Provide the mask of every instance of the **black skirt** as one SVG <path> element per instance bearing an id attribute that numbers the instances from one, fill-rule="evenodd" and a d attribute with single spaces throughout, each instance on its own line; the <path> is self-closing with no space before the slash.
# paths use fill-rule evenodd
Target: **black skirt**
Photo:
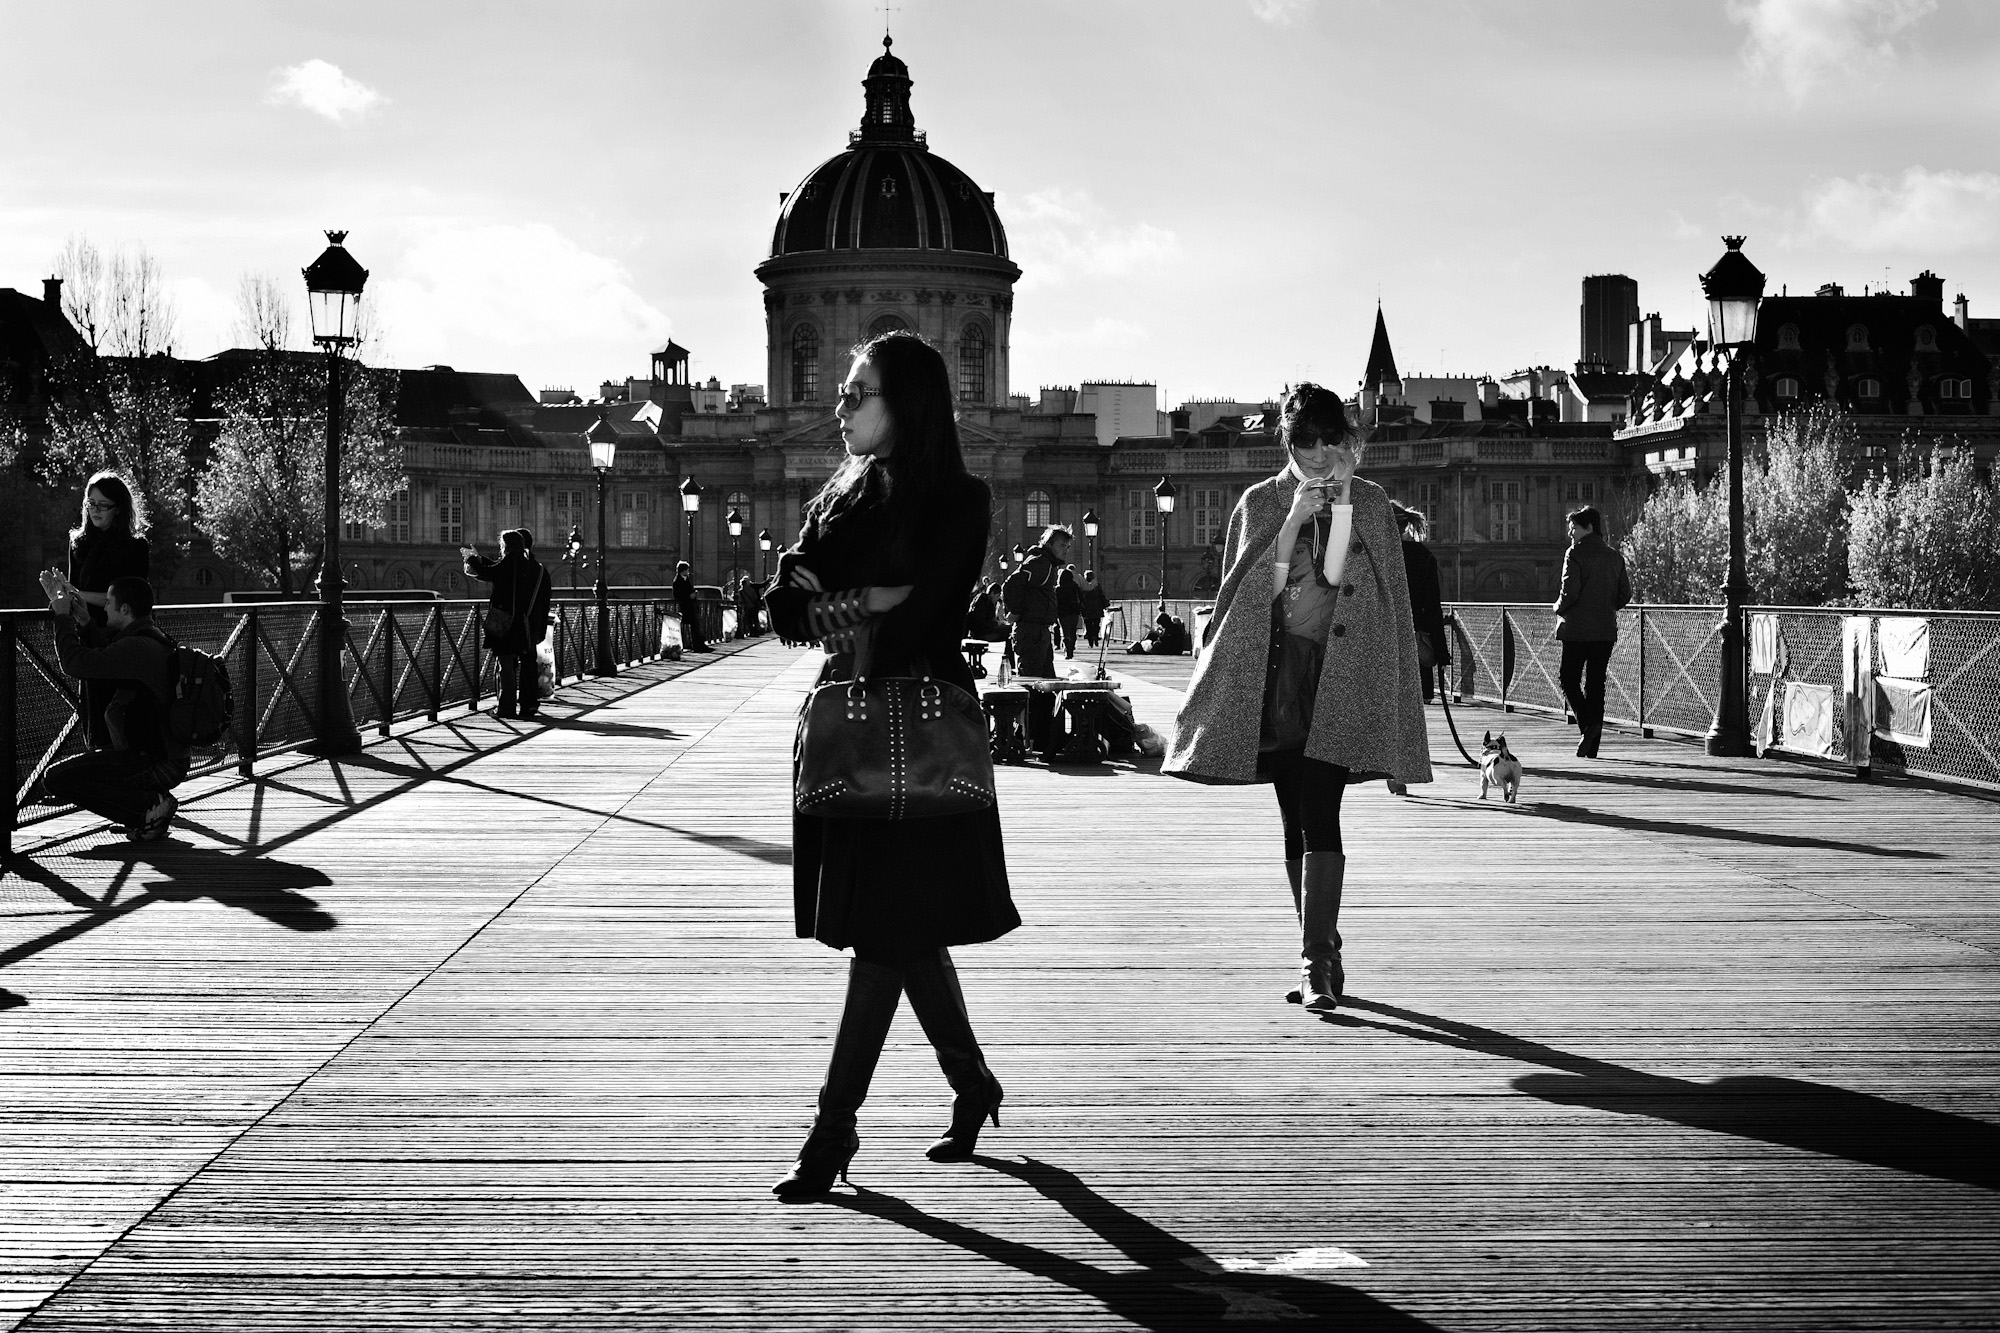
<path id="1" fill-rule="evenodd" d="M 976 813 L 907 820 L 831 819 L 794 814 L 794 885 L 797 934 L 833 947 L 934 948 L 985 942 L 1006 934 L 1022 923 L 1010 895 L 999 814 L 991 809 Z"/>

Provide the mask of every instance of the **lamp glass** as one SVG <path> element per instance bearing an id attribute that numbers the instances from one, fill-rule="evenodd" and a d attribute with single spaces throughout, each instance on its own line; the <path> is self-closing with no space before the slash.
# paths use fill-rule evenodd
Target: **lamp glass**
<path id="1" fill-rule="evenodd" d="M 615 466 L 617 447 L 615 440 L 601 442 L 593 440 L 589 444 L 593 469 L 607 472 L 613 470 Z"/>
<path id="2" fill-rule="evenodd" d="M 312 335 L 316 342 L 345 345 L 354 341 L 360 293 L 330 290 L 308 290 L 308 304 Z"/>
<path id="3" fill-rule="evenodd" d="M 758 538 L 760 549 L 765 552 L 771 551 L 773 544 L 773 539 L 769 529 L 759 531 Z"/>
<path id="4" fill-rule="evenodd" d="M 1710 299 L 1709 304 L 1709 325 L 1711 341 L 1718 346 L 1741 346 L 1755 342 L 1759 302 L 1755 297 L 1747 299 L 1740 298 Z"/>
<path id="5" fill-rule="evenodd" d="M 682 484 L 679 490 L 684 511 L 689 514 L 697 513 L 700 507 L 701 488 L 693 478 L 689 477 Z"/>
<path id="6" fill-rule="evenodd" d="M 729 533 L 732 539 L 739 538 L 743 532 L 744 522 L 739 510 L 732 509 L 727 516 L 727 524 Z"/>
<path id="7" fill-rule="evenodd" d="M 1086 511 L 1082 520 L 1083 529 L 1086 538 L 1095 538 L 1098 534 L 1098 521 L 1093 511 Z"/>
<path id="8" fill-rule="evenodd" d="M 1161 514 L 1171 514 L 1175 510 L 1176 496 L 1168 492 L 1167 494 L 1156 494 L 1156 505 Z"/>

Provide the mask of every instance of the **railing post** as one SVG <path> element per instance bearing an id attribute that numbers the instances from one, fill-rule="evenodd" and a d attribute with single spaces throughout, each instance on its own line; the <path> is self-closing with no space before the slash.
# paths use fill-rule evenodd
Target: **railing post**
<path id="1" fill-rule="evenodd" d="M 0 708 L 4 708 L 4 716 L 0 716 L 0 767 L 4 767 L 5 781 L 4 810 L 0 810 L 0 854 L 11 856 L 13 851 L 12 838 L 18 819 L 18 753 L 16 677 L 18 623 L 15 615 L 0 616 Z"/>
<path id="2" fill-rule="evenodd" d="M 394 663 L 395 638 L 398 628 L 395 617 L 395 603 L 390 603 L 383 607 L 382 636 L 384 645 L 383 668 L 383 697 L 381 701 L 382 715 L 378 729 L 379 736 L 386 738 L 390 733 L 390 724 L 395 712 L 396 690 Z"/>
<path id="3" fill-rule="evenodd" d="M 1515 660 L 1515 644 L 1512 619 L 1503 603 L 1499 609 L 1501 619 L 1502 641 L 1501 704 L 1504 713 L 1514 711 L 1509 696 Z"/>
<path id="4" fill-rule="evenodd" d="M 469 613 L 472 623 L 469 627 L 475 631 L 470 637 L 474 644 L 472 665 L 468 668 L 469 680 L 468 712 L 477 712 L 482 693 L 483 675 L 485 661 L 483 653 L 483 626 L 478 623 L 482 618 L 480 609 L 475 609 Z M 466 637 L 461 630 L 461 637 Z"/>
<path id="5" fill-rule="evenodd" d="M 428 721 L 435 722 L 439 720 L 442 689 L 443 655 L 443 639 L 446 623 L 442 606 L 433 604 L 429 617 L 433 631 L 431 638 L 432 673 L 428 688 Z"/>
<path id="6" fill-rule="evenodd" d="M 1652 738 L 1653 730 L 1648 722 L 1646 654 L 1647 642 L 1647 622 L 1645 605 L 1638 607 L 1639 658 L 1638 666 L 1639 676 L 1639 718 L 1641 737 Z"/>
<path id="7" fill-rule="evenodd" d="M 258 613 L 253 607 L 245 610 L 243 618 L 243 641 L 246 649 L 243 674 L 238 686 L 238 716 L 236 724 L 239 753 L 238 770 L 246 778 L 252 776 L 258 752 L 259 739 L 257 734 L 260 716 L 258 692 Z"/>

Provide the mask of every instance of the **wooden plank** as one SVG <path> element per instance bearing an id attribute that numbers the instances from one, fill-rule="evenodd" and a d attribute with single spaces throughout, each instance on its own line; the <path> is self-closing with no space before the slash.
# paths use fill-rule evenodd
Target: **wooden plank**
<path id="1" fill-rule="evenodd" d="M 1329 1328 L 1990 1327 L 2000 1272 L 1991 1169 L 2000 1091 L 1996 1069 L 1992 806 L 1945 793 L 1857 785 L 1788 765 L 1710 760 L 1691 747 L 1613 735 L 1593 765 L 1551 721 L 1467 710 L 1460 726 L 1504 724 L 1531 771 L 1520 807 L 1482 803 L 1432 709 L 1438 781 L 1401 800 L 1374 783 L 1348 793 L 1350 1010 L 1324 1021 L 1280 1002 L 1295 942 L 1268 790 L 1191 787 L 1126 763 L 1097 770 L 1002 769 L 1002 806 L 1023 930 L 958 957 L 975 1020 L 1009 1097 L 984 1165 L 938 1167 L 920 1158 L 950 1099 L 913 1021 L 900 1016 L 864 1117 L 855 1190 L 817 1207 L 780 1206 L 764 1192 L 802 1136 L 840 1003 L 841 960 L 790 933 L 786 759 L 812 659 L 767 642 L 517 741 L 483 717 L 374 747 L 367 765 L 301 765 L 200 801 L 192 865 L 140 867 L 117 893 L 144 906 L 21 958 L 0 979 L 30 1002 L 0 1015 L 12 1079 L 0 1096 L 0 1296 L 34 1328 L 984 1327 L 1177 1329 L 1296 1313 Z M 4 885 L 11 947 L 69 918 L 61 884 L 103 898 L 123 861 L 79 847 Z M 1114 660 L 1143 718 L 1164 726 L 1187 663 Z M 232 894 L 221 858 L 247 842 L 287 866 Z"/>

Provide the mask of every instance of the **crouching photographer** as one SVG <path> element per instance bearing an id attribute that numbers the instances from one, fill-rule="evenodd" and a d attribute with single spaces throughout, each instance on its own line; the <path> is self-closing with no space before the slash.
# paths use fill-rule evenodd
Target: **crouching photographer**
<path id="1" fill-rule="evenodd" d="M 171 792 L 188 774 L 191 747 L 173 740 L 166 722 L 178 675 L 173 641 L 152 624 L 153 590 L 143 577 L 121 577 L 111 580 L 105 592 L 105 624 L 89 625 L 84 604 L 61 571 L 48 570 L 39 577 L 54 617 L 55 651 L 63 673 L 78 680 L 100 682 L 113 692 L 105 714 L 110 748 L 68 758 L 48 768 L 42 783 L 53 800 L 71 803 L 115 822 L 134 840 L 154 840 L 166 834 L 179 803 Z"/>

